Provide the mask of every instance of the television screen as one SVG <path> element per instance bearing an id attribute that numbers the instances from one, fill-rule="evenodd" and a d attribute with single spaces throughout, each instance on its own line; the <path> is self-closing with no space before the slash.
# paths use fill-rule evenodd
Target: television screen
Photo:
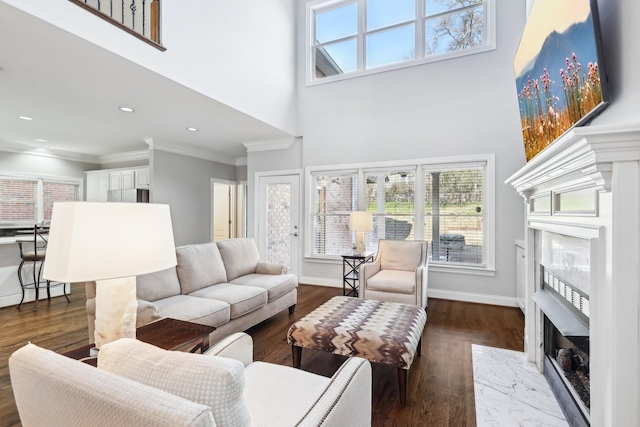
<path id="1" fill-rule="evenodd" d="M 609 101 L 606 78 L 603 66 L 600 42 L 600 35 L 596 0 L 535 0 L 527 21 L 514 61 L 514 68 L 516 79 L 525 152 L 527 162 L 572 127 L 586 124 L 605 108 Z"/>

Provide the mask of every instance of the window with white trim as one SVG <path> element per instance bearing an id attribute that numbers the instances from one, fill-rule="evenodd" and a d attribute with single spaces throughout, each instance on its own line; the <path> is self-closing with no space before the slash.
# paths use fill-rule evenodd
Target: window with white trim
<path id="1" fill-rule="evenodd" d="M 348 229 L 350 211 L 367 210 L 373 214 L 374 230 L 365 234 L 366 249 L 376 251 L 379 239 L 410 240 L 426 240 L 430 242 L 431 252 L 430 262 L 434 265 L 493 270 L 494 263 L 493 191 L 489 190 L 494 181 L 493 156 L 479 155 L 457 159 L 426 159 L 418 163 L 401 165 L 396 161 L 390 168 L 378 163 L 375 168 L 365 164 L 349 166 L 355 169 L 327 171 L 309 171 L 313 190 L 309 192 L 312 209 L 311 234 L 313 238 L 308 256 L 312 258 L 335 258 L 351 250 L 355 235 Z"/>
<path id="2" fill-rule="evenodd" d="M 21 175 L 13 176 L 12 175 L 0 176 L 0 224 L 31 225 L 35 223 L 50 220 L 54 202 L 80 200 L 81 180 L 73 178 L 53 178 Z"/>
<path id="3" fill-rule="evenodd" d="M 312 233 L 313 239 L 311 252 L 313 256 L 320 255 L 336 256 L 352 250 L 352 233 L 349 229 L 349 216 L 350 212 L 357 209 L 357 174 L 353 171 L 334 171 L 330 172 L 315 172 L 310 175 L 313 188 Z"/>
<path id="4" fill-rule="evenodd" d="M 439 60 L 494 49 L 494 0 L 318 0 L 307 4 L 307 43 L 308 83 L 328 81 Z"/>

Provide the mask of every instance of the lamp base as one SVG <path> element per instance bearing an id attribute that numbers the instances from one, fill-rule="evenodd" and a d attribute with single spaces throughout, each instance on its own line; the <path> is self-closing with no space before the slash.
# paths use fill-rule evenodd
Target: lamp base
<path id="1" fill-rule="evenodd" d="M 365 252 L 366 246 L 365 247 L 364 236 L 364 232 L 362 231 L 357 231 L 356 234 L 356 251 L 360 253 L 361 253 Z"/>
<path id="2" fill-rule="evenodd" d="M 98 349 L 104 344 L 111 342 L 123 337 L 136 338 L 137 303 L 136 292 L 136 280 L 135 276 L 121 278 L 96 281 L 96 309 L 95 314 L 96 318 L 95 323 L 95 348 Z"/>

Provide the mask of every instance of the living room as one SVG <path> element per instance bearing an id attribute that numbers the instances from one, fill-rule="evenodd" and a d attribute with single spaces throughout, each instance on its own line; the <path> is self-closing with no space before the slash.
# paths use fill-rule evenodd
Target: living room
<path id="1" fill-rule="evenodd" d="M 476 162 L 480 157 L 494 166 L 488 182 L 489 193 L 483 207 L 486 257 L 478 268 L 462 269 L 454 265 L 433 265 L 429 278 L 429 297 L 440 299 L 516 307 L 516 240 L 524 239 L 522 197 L 505 181 L 525 165 L 512 61 L 526 21 L 527 1 L 492 1 L 495 11 L 495 48 L 474 54 L 328 82 L 308 84 L 306 43 L 308 2 L 285 2 L 272 0 L 248 7 L 248 3 L 208 4 L 197 14 L 169 2 L 162 4 L 164 53 L 139 43 L 70 3 L 1 1 L 2 16 L 19 17 L 30 37 L 53 33 L 69 44 L 41 46 L 79 64 L 78 52 L 94 51 L 89 61 L 99 65 L 110 59 L 114 70 L 123 70 L 119 81 L 146 79 L 167 95 L 154 98 L 156 104 L 187 99 L 207 113 L 182 126 L 210 127 L 219 109 L 250 129 L 234 140 L 237 157 L 216 152 L 216 147 L 189 146 L 191 134 L 156 135 L 152 123 L 164 121 L 162 116 L 144 116 L 150 125 L 127 146 L 104 145 L 102 153 L 92 144 L 89 152 L 73 161 L 63 156 L 27 154 L 6 137 L 1 141 L 9 148 L 0 153 L 0 171 L 43 174 L 85 179 L 85 171 L 149 165 L 152 174 L 150 202 L 170 204 L 176 245 L 210 242 L 211 178 L 247 182 L 247 235 L 259 238 L 260 212 L 256 209 L 260 179 L 273 176 L 298 175 L 300 184 L 300 255 L 292 258 L 301 284 L 342 287 L 341 259 L 314 255 L 311 182 L 315 173 L 336 173 L 351 170 L 420 168 L 430 162 L 441 164 Z M 591 126 L 637 126 L 634 103 L 640 88 L 633 78 L 639 60 L 634 47 L 638 34 L 632 18 L 640 11 L 634 2 L 598 1 L 607 69 L 613 102 Z M 73 79 L 54 83 L 74 94 Z M 149 153 L 134 160 L 116 154 L 142 151 Z M 179 115 L 178 106 L 166 106 L 166 115 Z M 12 72 L 10 64 L 0 64 L 6 76 Z M 29 112 L 11 110 L 11 119 Z M 132 119 L 113 118 L 112 124 Z M 187 87 L 187 95 L 174 86 Z"/>

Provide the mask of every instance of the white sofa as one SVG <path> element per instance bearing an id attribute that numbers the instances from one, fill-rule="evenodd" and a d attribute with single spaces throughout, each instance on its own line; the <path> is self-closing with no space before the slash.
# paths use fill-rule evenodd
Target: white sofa
<path id="1" fill-rule="evenodd" d="M 167 351 L 133 339 L 121 339 L 105 345 L 101 348 L 96 368 L 31 344 L 25 346 L 13 353 L 9 360 L 10 377 L 17 406 L 23 427 L 50 425 L 67 427 L 95 425 L 106 426 L 279 426 L 369 426 L 371 422 L 371 367 L 368 361 L 355 357 L 347 359 L 331 379 L 290 367 L 252 361 L 253 348 L 251 337 L 243 333 L 235 333 L 208 350 L 205 355 Z"/>
<path id="2" fill-rule="evenodd" d="M 252 238 L 239 238 L 210 243 L 189 245 L 176 248 L 177 266 L 166 270 L 137 277 L 138 318 L 137 327 L 164 317 L 168 317 L 217 327 L 210 337 L 211 343 L 234 332 L 243 331 L 287 308 L 293 313 L 297 300 L 297 275 L 288 274 L 284 265 L 260 262 L 258 249 Z M 89 341 L 94 342 L 95 308 L 95 282 L 88 282 L 86 286 Z"/>

